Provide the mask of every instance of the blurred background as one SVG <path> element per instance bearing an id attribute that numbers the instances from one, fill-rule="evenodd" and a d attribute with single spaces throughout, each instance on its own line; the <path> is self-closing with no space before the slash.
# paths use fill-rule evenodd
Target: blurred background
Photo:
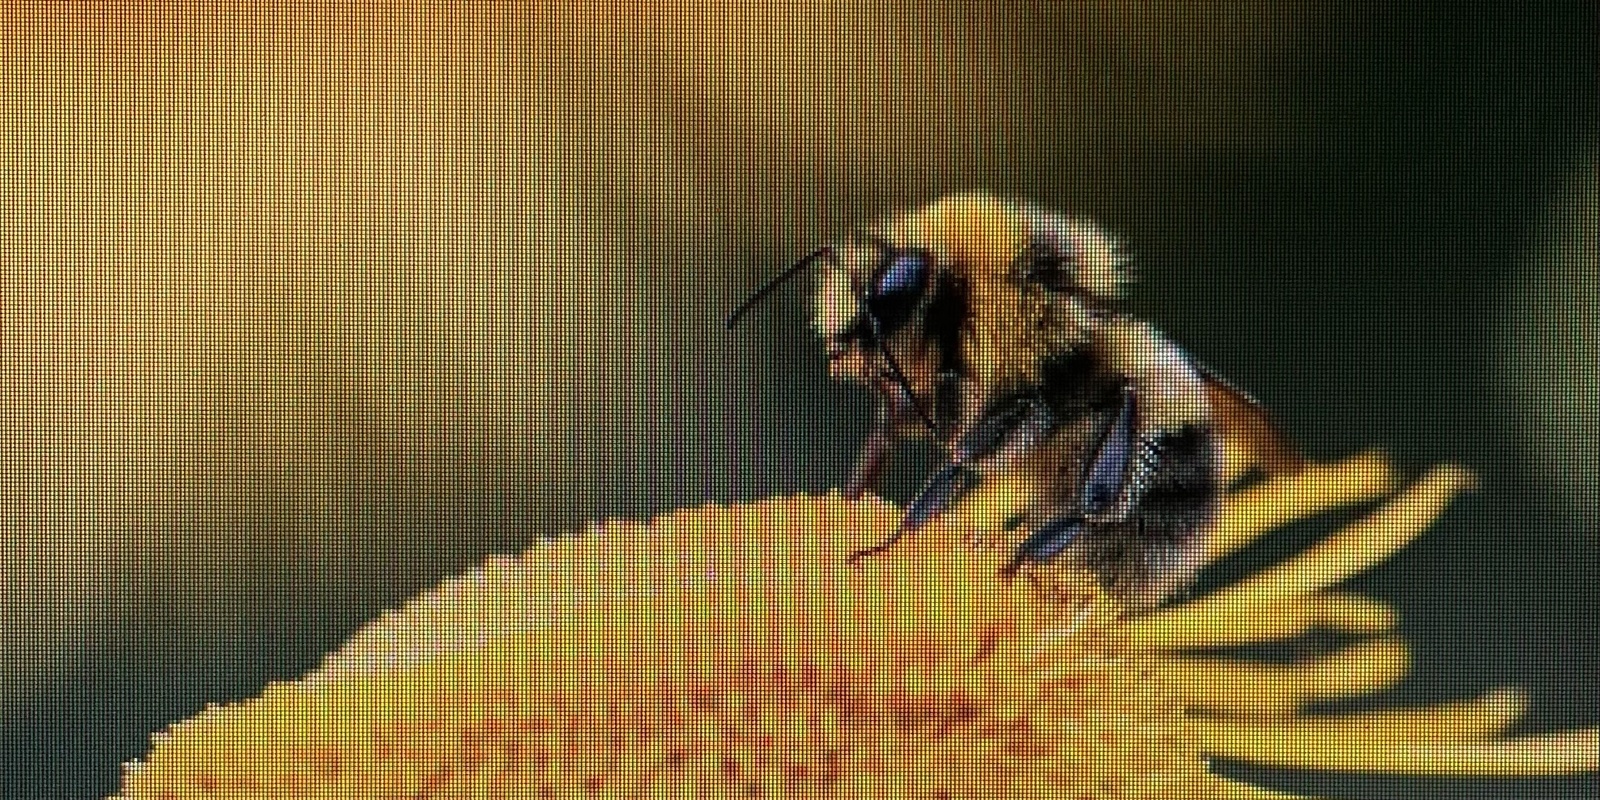
<path id="1" fill-rule="evenodd" d="M 1140 271 L 1130 305 L 1268 404 L 1312 455 L 1329 459 L 1378 445 L 1412 468 L 1451 459 L 1480 471 L 1484 486 L 1416 545 L 1355 583 L 1399 605 L 1419 662 L 1399 701 L 1462 697 L 1508 682 L 1532 691 L 1528 731 L 1597 723 L 1600 638 L 1597 287 L 1597 21 L 1592 3 L 1476 5 L 1446 11 L 1347 3 L 993 4 L 586 4 L 565 10 L 419 3 L 380 6 L 0 5 L 0 760 L 0 797 L 104 796 L 155 730 L 305 672 L 363 622 L 443 577 L 594 519 L 840 485 L 867 424 L 870 397 L 827 380 L 801 281 L 777 294 L 730 337 L 718 319 L 749 290 L 804 251 L 868 219 L 960 189 L 1023 196 L 1096 218 L 1123 235 Z M 1505 797 L 1508 785 L 1304 775 L 1220 765 L 1233 775 L 1339 796 Z M 1593 793 L 1593 778 L 1511 783 L 1514 797 Z M 884 493 L 903 499 L 920 477 L 914 451 L 892 472 Z"/>

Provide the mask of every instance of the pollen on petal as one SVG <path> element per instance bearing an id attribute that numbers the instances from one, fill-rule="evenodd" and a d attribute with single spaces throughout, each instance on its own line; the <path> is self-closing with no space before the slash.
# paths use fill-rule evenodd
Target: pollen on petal
<path id="1" fill-rule="evenodd" d="M 169 793 L 442 796 L 638 795 L 935 796 L 1151 796 L 1169 790 L 1200 797 L 1222 783 L 1192 747 L 1188 720 L 1149 654 L 1125 651 L 1106 633 L 1122 616 L 1093 580 L 1064 575 L 1052 585 L 998 579 L 1003 554 L 969 551 L 952 523 L 933 523 L 881 557 L 849 565 L 844 556 L 886 535 L 898 523 L 898 510 L 880 500 L 780 498 L 749 505 L 677 512 L 647 523 L 607 522 L 583 536 L 537 545 L 518 558 L 493 561 L 369 625 L 310 676 L 241 704 L 212 709 L 160 736 L 143 763 L 127 771 L 124 797 L 162 797 Z"/>
<path id="2" fill-rule="evenodd" d="M 898 523 L 900 510 L 880 500 L 800 497 L 680 511 L 646 522 L 610 521 L 455 578 L 365 627 L 312 674 L 245 702 L 212 708 L 154 737 L 149 754 L 126 769 L 121 797 L 441 797 L 604 796 L 1289 797 L 1210 774 L 1211 756 L 1297 768 L 1419 775 L 1536 775 L 1594 771 L 1600 750 L 1595 728 L 1498 740 L 1527 707 L 1524 693 L 1504 690 L 1453 703 L 1326 716 L 1306 715 L 1307 705 L 1382 691 L 1400 678 L 1410 661 L 1388 605 L 1330 587 L 1421 533 L 1472 477 L 1447 466 L 1431 472 L 1307 553 L 1203 598 L 1134 615 L 1101 590 L 1096 578 L 1060 564 L 1004 579 L 1005 549 L 983 545 L 1026 487 L 998 483 L 875 557 L 849 563 L 844 556 L 883 539 Z M 1372 497 L 1389 478 L 1386 464 L 1360 459 L 1304 471 L 1225 498 L 1223 516 L 1246 528 L 1271 527 Z M 1274 665 L 1193 650 L 1276 641 L 1329 628 L 1358 637 L 1346 648 L 1318 657 Z"/>

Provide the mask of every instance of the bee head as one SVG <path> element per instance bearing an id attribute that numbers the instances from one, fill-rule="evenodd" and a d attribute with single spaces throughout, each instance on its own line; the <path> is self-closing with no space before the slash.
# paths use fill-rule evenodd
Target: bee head
<path id="1" fill-rule="evenodd" d="M 826 340 L 831 372 L 837 377 L 851 377 L 897 395 L 895 405 L 915 411 L 930 428 L 934 425 L 919 401 L 919 384 L 930 382 L 921 366 L 911 374 L 918 378 L 915 385 L 886 344 L 924 315 L 933 268 L 933 254 L 920 248 L 900 248 L 878 237 L 861 235 L 864 245 L 847 247 L 843 258 L 836 247 L 826 245 L 808 254 L 756 291 L 729 316 L 725 324 L 730 328 L 762 298 L 801 271 L 820 261 L 827 263 L 818 294 L 817 328 Z"/>
<path id="2" fill-rule="evenodd" d="M 882 336 L 911 344 L 937 337 L 942 303 L 955 301 L 950 295 L 967 294 L 979 323 L 989 320 L 1025 331 L 1037 320 L 1014 323 L 1012 317 L 1027 313 L 1028 298 L 1044 297 L 1057 306 L 1101 306 L 1116 301 L 1127 276 L 1117 240 L 1088 220 L 1058 213 L 1038 205 L 981 194 L 955 194 L 885 220 L 869 234 L 858 234 L 827 256 L 829 263 L 817 295 L 815 327 L 836 349 L 862 342 L 873 344 L 873 324 Z M 1050 320 L 1051 326 L 1077 322 Z"/>
<path id="3" fill-rule="evenodd" d="M 987 382 L 1031 373 L 1047 354 L 1080 344 L 1097 321 L 1096 311 L 1116 298 L 1125 279 L 1117 241 L 1091 223 L 1030 204 L 979 194 L 957 194 L 893 217 L 845 242 L 816 249 L 756 290 L 728 319 L 729 327 L 758 301 L 798 273 L 816 265 L 820 273 L 813 326 L 824 339 L 832 375 L 878 388 L 900 411 L 916 410 L 930 428 L 935 427 L 925 409 L 946 374 L 970 372 Z"/>
<path id="4" fill-rule="evenodd" d="M 850 247 L 826 269 L 819 285 L 816 301 L 815 327 L 827 341 L 830 357 L 838 359 L 837 353 L 856 347 L 876 349 L 902 331 L 915 328 L 928 299 L 934 264 L 934 255 L 925 249 L 898 247 L 879 237 L 861 235 L 864 245 Z"/>
<path id="5" fill-rule="evenodd" d="M 846 245 L 822 274 L 816 296 L 814 326 L 824 340 L 831 372 L 835 377 L 852 379 L 880 388 L 920 412 L 920 404 L 931 394 L 937 367 L 928 317 L 938 312 L 940 297 L 949 289 L 935 253 L 923 247 L 899 245 L 876 235 L 857 234 L 853 243 Z"/>

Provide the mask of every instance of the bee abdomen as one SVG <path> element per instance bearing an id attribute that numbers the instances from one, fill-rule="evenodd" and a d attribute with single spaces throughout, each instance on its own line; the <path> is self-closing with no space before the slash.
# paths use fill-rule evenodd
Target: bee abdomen
<path id="1" fill-rule="evenodd" d="M 1209 523 L 1214 512 L 1218 491 L 1214 434 L 1209 425 L 1189 424 L 1174 430 L 1160 432 L 1149 438 L 1151 445 L 1147 450 L 1149 461 L 1144 470 L 1136 516 L 1140 518 L 1145 538 L 1173 542 L 1187 540 Z"/>

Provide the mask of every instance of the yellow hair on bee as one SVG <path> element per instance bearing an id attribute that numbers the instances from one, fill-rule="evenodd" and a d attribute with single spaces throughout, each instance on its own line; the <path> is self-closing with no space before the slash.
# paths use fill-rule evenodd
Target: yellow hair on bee
<path id="1" fill-rule="evenodd" d="M 1092 222 L 1058 213 L 1039 205 L 980 193 L 964 193 L 947 196 L 891 217 L 868 230 L 872 238 L 897 248 L 927 252 L 959 284 L 967 309 L 961 334 L 966 366 L 981 386 L 992 386 L 1013 381 L 1036 382 L 1049 358 L 1086 344 L 1096 323 L 1092 308 L 1119 295 L 1125 279 L 1119 242 Z M 813 327 L 825 337 L 839 337 L 857 320 L 862 292 L 882 252 L 859 241 L 841 245 L 836 267 L 825 269 L 815 295 Z M 1030 274 L 1030 256 L 1042 250 L 1060 258 L 1060 274 L 1055 285 Z M 902 368 L 918 387 L 931 372 L 911 353 L 901 352 Z M 876 370 L 864 362 L 853 364 L 836 361 L 831 371 L 871 379 Z"/>
<path id="2" fill-rule="evenodd" d="M 1122 317 L 1105 322 L 1095 333 L 1097 343 L 1108 366 L 1127 377 L 1134 387 L 1140 402 L 1140 410 L 1150 425 L 1162 428 L 1176 428 L 1189 423 L 1209 422 L 1210 408 L 1204 381 L 1183 350 L 1151 325 L 1137 319 Z"/>
<path id="3" fill-rule="evenodd" d="M 970 282 L 988 284 L 1002 282 L 1013 261 L 1027 242 L 1028 225 L 1019 205 L 986 194 L 969 193 L 948 196 L 892 220 L 887 230 L 890 239 L 942 253 L 949 260 L 963 265 Z"/>
<path id="4" fill-rule="evenodd" d="M 849 272 L 842 270 L 828 270 L 823 273 L 817 291 L 813 322 L 814 329 L 825 336 L 837 335 L 847 327 L 857 311 L 857 302 L 852 290 Z"/>
<path id="5" fill-rule="evenodd" d="M 998 282 L 1009 277 L 1014 261 L 1030 243 L 1043 241 L 1066 246 L 1071 255 L 1071 276 L 1074 286 L 1101 299 L 1117 299 L 1128 279 L 1125 269 L 1127 259 L 1118 238 L 1088 219 L 1066 215 L 1031 202 L 1001 198 L 983 193 L 963 193 L 944 197 L 894 219 L 882 230 L 887 239 L 946 253 L 952 260 L 964 263 L 973 280 Z"/>
<path id="6" fill-rule="evenodd" d="M 1059 226 L 1062 238 L 1075 244 L 1076 262 L 1074 270 L 1074 282 L 1089 293 L 1107 299 L 1119 298 L 1127 278 L 1125 267 L 1127 259 L 1117 238 L 1096 224 L 1085 219 L 1061 216 L 1043 209 L 1033 208 L 1037 227 Z"/>
<path id="7" fill-rule="evenodd" d="M 1084 341 L 1091 320 L 1086 307 L 1079 300 L 1024 285 L 1013 273 L 1018 259 L 1034 241 L 1053 241 L 1070 247 L 1073 258 L 1073 281 L 1092 294 L 1114 297 L 1122 280 L 1115 241 L 1091 223 L 1062 216 L 1033 205 L 979 193 L 951 195 L 891 220 L 880 231 L 887 240 L 937 253 L 963 278 L 971 315 L 964 350 L 969 354 L 970 366 L 986 386 L 1009 379 L 1036 380 L 1044 359 Z"/>

